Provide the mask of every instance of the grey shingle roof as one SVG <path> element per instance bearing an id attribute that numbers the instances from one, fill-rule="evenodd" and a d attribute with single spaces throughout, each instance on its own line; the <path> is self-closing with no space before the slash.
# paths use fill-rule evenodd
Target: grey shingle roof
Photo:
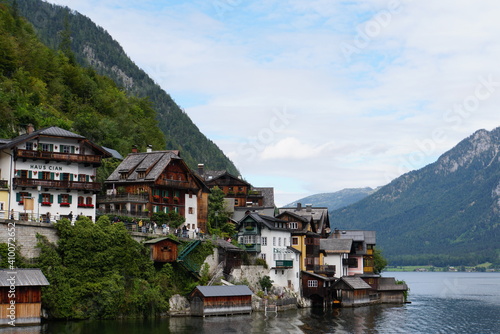
<path id="1" fill-rule="evenodd" d="M 352 239 L 338 239 L 331 238 L 327 239 L 320 239 L 320 250 L 324 250 L 328 253 L 349 253 L 351 249 L 352 243 Z"/>
<path id="2" fill-rule="evenodd" d="M 277 227 L 276 228 L 275 223 L 284 223 L 284 226 L 287 226 L 288 222 L 283 220 L 278 219 L 271 216 L 262 215 L 255 213 L 249 213 L 248 215 L 243 218 L 240 222 L 240 224 L 248 217 L 250 217 L 255 221 L 265 226 L 271 230 L 284 230 L 288 231 L 290 230 L 286 227 L 280 228 L 282 227 Z"/>
<path id="3" fill-rule="evenodd" d="M 40 269 L 18 269 L 10 270 L 4 269 L 0 269 L 0 286 L 10 286 L 11 281 L 7 281 L 12 277 L 10 276 L 15 276 L 15 286 L 46 286 L 50 284 Z M 15 274 L 11 273 L 15 272 Z"/>
<path id="4" fill-rule="evenodd" d="M 172 159 L 181 159 L 174 151 L 155 151 L 151 152 L 133 153 L 128 155 L 108 178 L 105 182 L 116 181 L 138 181 L 138 171 L 144 171 L 149 170 L 144 180 L 151 180 L 153 181 L 157 179 L 168 165 Z M 125 180 L 120 177 L 120 172 L 126 172 L 128 176 Z"/>
<path id="5" fill-rule="evenodd" d="M 245 285 L 236 285 L 232 286 L 197 286 L 197 288 L 203 296 L 207 297 L 228 296 L 244 296 L 251 295 L 254 293 Z"/>
<path id="6" fill-rule="evenodd" d="M 379 277 L 378 291 L 404 291 L 408 290 L 408 286 L 405 284 L 396 284 L 396 281 L 394 277 Z"/>
<path id="7" fill-rule="evenodd" d="M 145 241 L 144 244 L 155 244 L 159 242 L 167 239 L 173 242 L 173 243 L 180 244 L 180 242 L 175 240 L 168 237 L 159 237 L 161 238 L 157 238 Z"/>
<path id="8" fill-rule="evenodd" d="M 371 286 L 364 281 L 360 278 L 356 276 L 344 276 L 338 281 L 342 281 L 344 282 L 350 287 L 355 290 L 364 289 L 371 289 Z"/>
<path id="9" fill-rule="evenodd" d="M 274 188 L 272 187 L 254 187 L 253 190 L 260 191 L 261 191 L 263 198 L 263 206 L 268 207 L 273 207 L 275 206 L 274 197 Z"/>

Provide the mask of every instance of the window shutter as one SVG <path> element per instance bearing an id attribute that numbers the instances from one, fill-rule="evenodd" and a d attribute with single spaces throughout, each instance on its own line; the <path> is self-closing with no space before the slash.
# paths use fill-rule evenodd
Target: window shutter
<path id="1" fill-rule="evenodd" d="M 90 177 L 91 176 L 87 175 L 84 177 L 86 178 L 86 182 L 90 182 Z"/>
<path id="2" fill-rule="evenodd" d="M 69 180 L 72 181 L 73 181 L 74 177 L 73 173 L 70 173 L 69 176 Z"/>
<path id="3" fill-rule="evenodd" d="M 53 203 L 53 196 L 54 195 L 50 194 L 50 203 Z"/>
<path id="4" fill-rule="evenodd" d="M 43 179 L 43 173 L 42 172 L 38 172 L 38 179 Z"/>
<path id="5" fill-rule="evenodd" d="M 50 173 L 50 179 L 53 180 L 55 179 L 55 174 L 54 173 Z"/>
<path id="6" fill-rule="evenodd" d="M 75 147 L 74 146 L 70 146 L 70 151 L 73 155 L 75 152 Z"/>
<path id="7" fill-rule="evenodd" d="M 32 171 L 29 171 L 28 174 L 28 178 L 30 178 L 31 180 L 32 176 Z"/>
<path id="8" fill-rule="evenodd" d="M 38 201 L 39 203 L 42 202 L 43 196 L 42 198 L 42 194 L 39 194 L 39 198 Z"/>
<path id="9" fill-rule="evenodd" d="M 72 196 L 70 195 L 68 195 L 68 203 L 72 204 Z"/>
<path id="10" fill-rule="evenodd" d="M 49 144 L 49 151 L 52 152 L 53 152 L 53 149 L 54 145 L 53 144 Z"/>
<path id="11" fill-rule="evenodd" d="M 61 203 L 62 202 L 61 197 L 62 197 L 60 193 L 58 196 L 58 203 Z"/>
<path id="12" fill-rule="evenodd" d="M 21 199 L 21 197 L 20 193 L 16 193 L 16 200 L 18 203 Z"/>

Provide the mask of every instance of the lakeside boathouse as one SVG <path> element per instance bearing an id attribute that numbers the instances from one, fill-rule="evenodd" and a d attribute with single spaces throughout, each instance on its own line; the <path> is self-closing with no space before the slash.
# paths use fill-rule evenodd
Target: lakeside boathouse
<path id="1" fill-rule="evenodd" d="M 50 284 L 40 269 L 16 269 L 12 270 L 2 269 L 0 271 L 0 326 L 24 325 L 31 324 L 37 324 L 41 322 L 41 288 Z"/>
<path id="2" fill-rule="evenodd" d="M 249 314 L 252 312 L 252 296 L 253 292 L 245 285 L 237 285 L 233 286 L 197 286 L 190 295 L 191 303 L 191 316 L 197 316 L 218 315 Z"/>

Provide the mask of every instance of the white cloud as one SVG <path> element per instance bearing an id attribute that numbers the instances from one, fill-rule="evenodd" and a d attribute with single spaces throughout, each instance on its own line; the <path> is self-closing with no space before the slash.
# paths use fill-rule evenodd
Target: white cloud
<path id="1" fill-rule="evenodd" d="M 201 130 L 227 153 L 250 182 L 258 186 L 275 186 L 277 203 L 285 204 L 308 194 L 333 191 L 348 187 L 378 186 L 409 170 L 422 167 L 478 129 L 499 127 L 497 106 L 500 102 L 500 86 L 494 86 L 491 94 L 469 113 L 457 114 L 454 109 L 472 96 L 482 79 L 491 77 L 494 82 L 500 82 L 499 55 L 500 2 L 490 0 L 475 2 L 445 0 L 437 1 L 384 0 L 339 2 L 325 0 L 303 1 L 299 0 L 235 1 L 210 2 L 158 1 L 77 0 L 57 2 L 71 7 L 90 17 L 120 42 L 130 57 L 150 74 L 186 111 Z M 275 124 L 276 112 L 282 110 L 292 115 L 286 123 Z M 358 51 L 347 58 L 341 47 L 348 44 L 356 46 Z M 438 141 L 433 134 L 437 131 L 444 133 Z M 381 15 L 388 12 L 386 22 L 380 21 Z M 361 36 L 371 27 L 370 37 Z M 364 41 L 362 47 L 355 42 Z"/>

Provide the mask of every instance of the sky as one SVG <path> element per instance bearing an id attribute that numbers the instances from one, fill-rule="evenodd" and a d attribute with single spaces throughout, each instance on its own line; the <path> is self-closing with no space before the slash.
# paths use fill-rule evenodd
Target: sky
<path id="1" fill-rule="evenodd" d="M 401 0 L 342 1 L 326 0 L 195 0 L 191 1 L 119 0 L 54 0 L 49 2 L 69 7 L 90 18 L 120 43 L 129 57 L 152 77 L 177 103 L 207 137 L 217 144 L 235 164 L 245 179 L 255 187 L 274 187 L 276 205 L 281 206 L 309 195 L 337 191 L 345 188 L 378 187 L 409 171 L 419 169 L 437 160 L 439 156 L 479 129 L 492 130 L 500 125 L 498 106 L 500 102 L 500 2 L 496 0 L 471 1 L 457 0 L 423 1 Z"/>

